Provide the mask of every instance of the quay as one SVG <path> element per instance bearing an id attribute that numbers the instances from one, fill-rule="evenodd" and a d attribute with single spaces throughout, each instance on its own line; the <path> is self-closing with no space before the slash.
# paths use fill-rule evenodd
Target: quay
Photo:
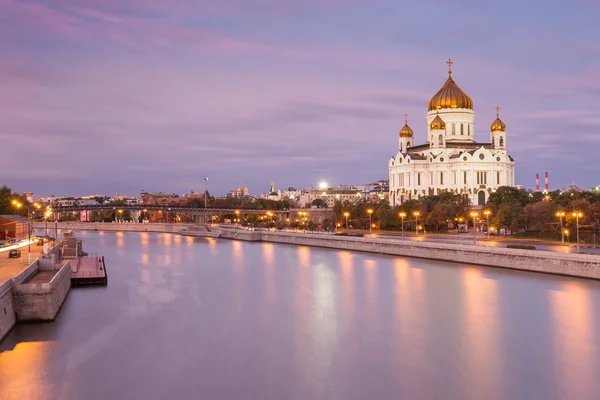
<path id="1" fill-rule="evenodd" d="M 8 251 L 0 252 L 0 342 L 17 322 L 28 321 L 51 321 L 55 319 L 70 290 L 71 286 L 92 285 L 107 285 L 107 279 L 106 270 L 103 257 L 88 257 L 82 250 L 80 241 L 67 232 L 65 240 L 55 243 L 47 242 L 43 246 L 31 245 L 31 254 L 22 248 L 21 257 L 15 258 L 8 258 Z"/>
<path id="2" fill-rule="evenodd" d="M 257 242 L 266 242 L 376 253 L 397 256 L 421 258 L 518 270 L 600 280 L 600 255 L 561 253 L 545 251 L 481 246 L 466 244 L 402 240 L 381 238 L 340 236 L 323 234 L 308 234 L 277 231 L 254 231 L 232 228 L 228 229 L 222 228 L 203 227 L 195 224 L 129 224 L 107 223 L 58 223 L 60 229 L 103 231 L 150 232 L 175 233 L 196 237 L 206 237 Z"/>

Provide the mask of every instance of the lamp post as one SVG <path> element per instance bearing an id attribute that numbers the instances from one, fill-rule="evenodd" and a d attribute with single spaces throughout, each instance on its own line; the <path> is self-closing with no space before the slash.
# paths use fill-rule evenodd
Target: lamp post
<path id="1" fill-rule="evenodd" d="M 48 223 L 48 217 L 52 214 L 52 210 L 48 207 L 46 210 L 45 215 L 45 232 L 46 240 L 48 240 L 48 226 L 47 221 Z"/>
<path id="2" fill-rule="evenodd" d="M 418 227 L 419 229 L 418 222 L 420 214 L 419 210 L 412 213 L 415 217 L 416 223 L 415 231 L 417 238 L 418 236 Z"/>
<path id="3" fill-rule="evenodd" d="M 557 212 L 556 215 L 560 220 L 561 238 L 561 244 L 564 245 L 564 237 L 565 233 L 563 227 L 563 219 L 565 216 L 565 212 L 564 212 L 560 211 L 562 212 Z"/>
<path id="4" fill-rule="evenodd" d="M 485 210 L 484 213 L 485 217 L 486 215 L 487 223 L 486 227 L 487 233 L 487 239 L 490 240 L 490 231 L 489 218 L 491 214 L 491 211 L 489 210 Z"/>
<path id="5" fill-rule="evenodd" d="M 207 208 L 207 187 L 208 177 L 204 177 L 204 208 Z"/>
<path id="6" fill-rule="evenodd" d="M 471 212 L 470 215 L 473 219 L 473 244 L 476 244 L 476 230 L 475 226 L 476 222 L 476 218 L 478 215 L 478 213 L 476 212 Z"/>
<path id="7" fill-rule="evenodd" d="M 369 232 L 372 233 L 372 215 L 373 211 L 372 209 L 368 209 L 367 212 L 369 216 Z"/>
<path id="8" fill-rule="evenodd" d="M 563 232 L 563 234 L 567 236 L 567 241 L 570 245 L 569 233 L 569 230 L 567 229 L 566 228 Z"/>
<path id="9" fill-rule="evenodd" d="M 402 239 L 403 237 L 404 239 L 404 218 L 405 218 L 407 214 L 405 212 L 401 212 L 400 211 L 399 216 L 401 219 Z"/>
<path id="10" fill-rule="evenodd" d="M 573 212 L 573 215 L 576 219 L 576 227 L 577 245 L 577 251 L 579 254 L 580 249 L 579 232 L 579 219 L 583 217 L 583 213 L 579 212 L 575 211 L 577 212 Z"/>
<path id="11" fill-rule="evenodd" d="M 348 213 L 350 212 L 344 212 L 344 214 L 343 214 L 346 219 L 346 231 L 348 231 L 348 218 L 350 214 Z"/>
<path id="12" fill-rule="evenodd" d="M 25 205 L 16 200 L 12 200 L 12 204 L 17 208 L 25 207 L 27 209 L 28 233 L 28 262 L 31 262 L 31 215 L 32 217 L 31 207 L 27 205 Z M 42 207 L 37 203 L 34 203 L 35 207 L 40 208 Z"/>

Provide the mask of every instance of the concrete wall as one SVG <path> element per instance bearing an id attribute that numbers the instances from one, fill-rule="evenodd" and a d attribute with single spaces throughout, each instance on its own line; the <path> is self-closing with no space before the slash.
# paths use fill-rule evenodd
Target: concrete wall
<path id="1" fill-rule="evenodd" d="M 58 312 L 66 297 L 70 289 L 71 283 L 71 269 L 70 262 L 66 262 L 48 283 L 17 283 L 13 282 L 12 292 L 13 298 L 13 304 L 16 315 L 17 321 L 46 320 L 53 320 Z"/>
<path id="2" fill-rule="evenodd" d="M 356 238 L 340 236 L 311 234 L 300 234 L 277 232 L 261 232 L 263 241 L 268 242 L 370 252 L 391 255 L 422 258 L 522 270 L 596 279 L 600 279 L 600 256 L 583 254 L 572 254 L 543 251 L 513 249 L 460 244 L 406 241 L 389 239 Z"/>
<path id="3" fill-rule="evenodd" d="M 16 318 L 15 313 L 13 307 L 12 295 L 11 290 L 11 284 L 10 280 L 8 280 L 1 285 L 0 286 L 0 341 L 4 338 L 16 323 Z"/>
<path id="4" fill-rule="evenodd" d="M 369 252 L 398 256 L 415 257 L 513 269 L 596 279 L 600 279 L 600 256 L 595 255 L 562 253 L 532 250 L 524 250 L 451 243 L 405 241 L 392 239 L 364 238 L 316 234 L 304 234 L 281 232 L 257 231 L 247 231 L 235 229 L 221 229 L 221 238 L 251 241 L 261 241 L 286 244 L 300 245 Z M 186 224 L 122 224 L 100 223 L 66 223 L 58 225 L 63 229 L 165 232 L 177 233 L 186 228 Z"/>
<path id="5" fill-rule="evenodd" d="M 149 224 L 131 223 L 107 223 L 63 222 L 58 222 L 58 229 L 77 230 L 108 231 L 137 232 L 150 232 L 173 233 L 180 233 L 182 230 L 195 225 L 185 224 L 178 224 L 156 223 Z M 38 222 L 33 224 L 33 228 L 41 229 L 45 226 L 43 222 Z"/>

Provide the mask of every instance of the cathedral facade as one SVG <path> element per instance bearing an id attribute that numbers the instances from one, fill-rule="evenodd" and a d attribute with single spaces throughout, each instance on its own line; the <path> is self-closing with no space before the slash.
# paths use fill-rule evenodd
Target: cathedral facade
<path id="1" fill-rule="evenodd" d="M 407 115 L 405 113 L 405 124 L 399 133 L 399 149 L 397 154 L 389 160 L 389 168 L 390 202 L 392 206 L 401 204 L 407 200 L 448 192 L 468 197 L 472 205 L 484 205 L 491 193 L 501 186 L 514 186 L 514 160 L 507 154 L 507 138 L 506 125 L 499 119 L 499 108 L 496 106 L 496 118 L 490 126 L 489 141 L 479 143 L 475 139 L 473 100 L 459 88 L 452 78 L 452 61 L 448 59 L 448 77 L 442 88 L 432 97 L 428 104 L 427 121 L 427 141 L 422 144 L 416 144 L 413 130 L 408 125 Z"/>

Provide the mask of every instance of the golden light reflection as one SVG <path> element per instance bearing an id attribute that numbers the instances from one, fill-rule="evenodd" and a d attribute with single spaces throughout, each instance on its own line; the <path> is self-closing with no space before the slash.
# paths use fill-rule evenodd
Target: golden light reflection
<path id="1" fill-rule="evenodd" d="M 302 267 L 310 267 L 311 265 L 311 252 L 309 247 L 305 247 L 301 246 L 302 247 L 298 247 L 297 253 L 301 268 Z"/>
<path id="2" fill-rule="evenodd" d="M 142 247 L 147 247 L 149 243 L 149 233 L 145 232 L 141 232 L 140 234 L 141 238 L 141 243 Z"/>
<path id="3" fill-rule="evenodd" d="M 172 243 L 173 235 L 168 233 L 164 233 L 163 236 L 163 241 L 166 246 L 170 246 Z"/>
<path id="4" fill-rule="evenodd" d="M 125 245 L 124 233 L 122 232 L 116 232 L 116 243 L 117 247 L 124 247 Z"/>
<path id="5" fill-rule="evenodd" d="M 469 381 L 464 383 L 472 388 L 469 393 L 473 395 L 473 399 L 478 399 L 484 397 L 486 393 L 502 393 L 502 354 L 499 334 L 501 330 L 499 325 L 500 315 L 498 293 L 498 280 L 485 278 L 483 269 L 468 267 L 464 267 L 461 272 L 464 300 L 461 326 L 463 327 L 464 350 L 467 368 L 462 375 Z"/>
<path id="6" fill-rule="evenodd" d="M 262 248 L 263 252 L 263 256 L 267 265 L 274 265 L 274 257 L 275 245 L 272 243 L 263 243 Z"/>
<path id="7" fill-rule="evenodd" d="M 2 371 L 0 378 L 0 398 L 11 398 L 10 393 L 19 395 L 13 398 L 27 399 L 39 399 L 47 397 L 47 387 L 53 383 L 48 381 L 48 375 L 46 359 L 50 348 L 51 342 L 20 342 L 15 347 L 13 351 L 0 352 L 0 371 Z M 27 374 L 22 372 L 27 370 Z"/>
<path id="8" fill-rule="evenodd" d="M 193 245 L 195 242 L 194 238 L 190 236 L 186 236 L 185 239 L 186 244 L 189 245 Z"/>
<path id="9" fill-rule="evenodd" d="M 377 264 L 375 260 L 366 259 L 363 263 L 364 268 L 363 269 L 365 275 L 366 289 L 367 298 L 368 298 L 370 302 L 377 302 L 378 298 L 378 287 L 377 268 Z"/>
<path id="10" fill-rule="evenodd" d="M 243 244 L 241 241 L 235 240 L 231 242 L 233 250 L 233 257 L 236 262 L 237 265 L 242 265 L 244 260 L 243 248 Z"/>
<path id="11" fill-rule="evenodd" d="M 337 251 L 338 263 L 340 266 L 340 276 L 341 280 L 339 284 L 341 293 L 340 298 L 340 313 L 339 318 L 343 320 L 342 324 L 347 325 L 351 324 L 354 318 L 355 298 L 354 260 L 354 256 L 351 252 L 345 251 Z"/>
<path id="12" fill-rule="evenodd" d="M 141 257 L 142 264 L 147 265 L 149 265 L 150 259 L 149 254 L 147 253 L 142 253 L 142 259 Z"/>
<path id="13" fill-rule="evenodd" d="M 591 296 L 590 289 L 579 282 L 566 281 L 560 291 L 549 291 L 550 308 L 552 321 L 553 347 L 557 361 L 555 365 L 555 378 L 558 388 L 557 398 L 591 398 L 592 394 L 600 391 L 599 379 L 600 375 L 600 367 L 597 360 L 598 349 L 600 345 L 598 336 L 600 332 L 596 332 L 594 323 L 598 309 L 594 310 L 593 300 Z"/>
<path id="14" fill-rule="evenodd" d="M 178 235 L 174 235 L 173 237 L 172 235 L 173 243 L 178 245 L 182 243 L 182 236 Z"/>

